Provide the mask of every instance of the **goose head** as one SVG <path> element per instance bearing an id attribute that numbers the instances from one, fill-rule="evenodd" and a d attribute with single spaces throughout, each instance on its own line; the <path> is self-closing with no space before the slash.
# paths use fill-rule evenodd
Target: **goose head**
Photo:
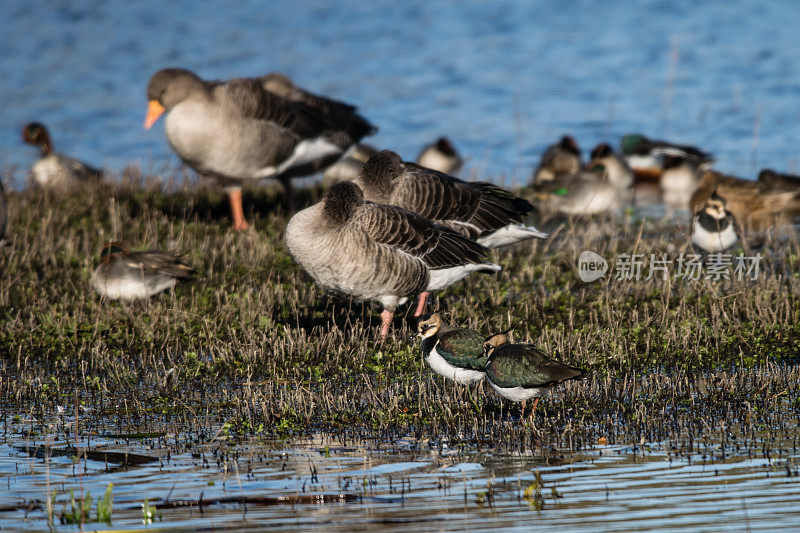
<path id="1" fill-rule="evenodd" d="M 335 225 L 340 225 L 346 222 L 360 206 L 364 205 L 364 196 L 362 191 L 359 186 L 352 182 L 341 182 L 332 186 L 323 197 L 323 210 L 326 218 Z"/>
<path id="2" fill-rule="evenodd" d="M 189 70 L 177 68 L 168 68 L 157 71 L 150 79 L 147 89 L 147 97 L 149 101 L 148 112 L 144 124 L 145 129 L 149 129 L 165 111 L 169 111 L 176 105 L 190 97 L 191 95 L 205 90 L 204 82 L 195 74 Z"/>

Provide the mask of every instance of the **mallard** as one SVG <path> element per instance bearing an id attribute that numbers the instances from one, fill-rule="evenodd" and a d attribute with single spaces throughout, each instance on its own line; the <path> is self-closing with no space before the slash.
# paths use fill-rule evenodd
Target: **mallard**
<path id="1" fill-rule="evenodd" d="M 484 376 L 487 360 L 484 345 L 485 337 L 476 331 L 465 328 L 453 327 L 447 324 L 438 312 L 418 323 L 418 332 L 422 340 L 422 351 L 426 361 L 433 370 L 446 378 L 462 384 L 466 384 L 481 380 Z"/>
<path id="2" fill-rule="evenodd" d="M 637 181 L 659 181 L 665 159 L 670 156 L 677 156 L 693 162 L 700 170 L 708 170 L 715 160 L 712 155 L 693 146 L 675 144 L 659 140 L 652 140 L 640 134 L 630 134 L 624 136 L 621 141 L 621 150 L 628 164 L 635 172 Z"/>
<path id="3" fill-rule="evenodd" d="M 450 140 L 446 137 L 441 137 L 424 147 L 417 157 L 416 162 L 421 166 L 446 174 L 454 176 L 459 173 L 463 164 L 463 160 L 458 153 Z"/>
<path id="4" fill-rule="evenodd" d="M 734 217 L 726 208 L 724 199 L 713 192 L 701 210 L 697 212 L 693 218 L 692 243 L 705 251 L 711 253 L 720 252 L 728 249 L 734 245 L 738 239 L 736 231 Z"/>
<path id="5" fill-rule="evenodd" d="M 131 252 L 127 246 L 117 241 L 104 245 L 100 255 L 100 263 L 92 276 L 91 282 L 94 289 L 104 297 L 111 299 L 143 299 L 174 287 L 180 279 L 191 279 L 194 275 L 194 269 L 186 264 L 181 256 L 173 252 L 155 251 Z"/>
<path id="6" fill-rule="evenodd" d="M 214 177 L 228 189 L 234 228 L 240 231 L 249 228 L 243 216 L 241 190 L 243 181 L 274 177 L 286 187 L 287 203 L 291 208 L 293 201 L 290 178 L 314 173 L 333 163 L 351 146 L 365 136 L 375 131 L 372 125 L 357 113 L 353 106 L 315 95 L 297 88 L 284 76 L 274 74 L 259 78 L 238 78 L 223 82 L 207 82 L 185 69 L 170 68 L 158 71 L 151 78 L 147 88 L 149 107 L 144 126 L 147 130 L 167 111 L 165 130 L 170 146 L 184 162 L 200 173 Z"/>
<path id="7" fill-rule="evenodd" d="M 539 165 L 534 172 L 531 183 L 532 186 L 557 178 L 564 176 L 569 176 L 578 174 L 582 168 L 581 153 L 578 145 L 573 137 L 567 135 L 562 137 L 559 142 L 548 147 L 543 154 Z"/>
<path id="8" fill-rule="evenodd" d="M 486 378 L 494 390 L 503 397 L 515 402 L 523 402 L 523 412 L 526 399 L 536 398 L 531 415 L 532 416 L 540 397 L 554 386 L 569 380 L 583 379 L 587 372 L 551 359 L 541 350 L 532 344 L 511 344 L 505 333 L 494 335 L 485 341 L 485 349 L 487 357 Z"/>
<path id="9" fill-rule="evenodd" d="M 39 147 L 41 151 L 41 156 L 31 167 L 30 172 L 36 184 L 44 188 L 56 188 L 65 189 L 81 183 L 96 182 L 102 178 L 102 171 L 92 167 L 78 160 L 54 151 L 51 138 L 45 126 L 37 122 L 33 122 L 23 126 L 23 142 Z"/>
<path id="10" fill-rule="evenodd" d="M 485 261 L 486 248 L 451 229 L 438 225 L 415 213 L 393 206 L 365 202 L 361 189 L 353 182 L 342 182 L 330 187 L 320 203 L 300 211 L 290 219 L 285 234 L 287 246 L 292 256 L 316 283 L 328 291 L 360 300 L 374 300 L 383 304 L 381 338 L 387 337 L 394 310 L 411 296 L 426 291 L 440 290 L 462 279 L 473 272 L 492 272 L 500 270 L 499 266 Z"/>

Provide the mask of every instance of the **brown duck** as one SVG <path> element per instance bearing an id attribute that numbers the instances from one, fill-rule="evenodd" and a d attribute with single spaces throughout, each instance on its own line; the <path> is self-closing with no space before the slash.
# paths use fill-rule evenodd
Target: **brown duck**
<path id="1" fill-rule="evenodd" d="M 745 230 L 760 230 L 771 226 L 789 223 L 792 216 L 800 213 L 800 190 L 791 190 L 768 183 L 746 180 L 726 175 L 713 171 L 706 171 L 702 176 L 695 191 L 690 198 L 690 207 L 693 214 L 699 212 L 715 192 L 725 200 L 727 209 Z"/>

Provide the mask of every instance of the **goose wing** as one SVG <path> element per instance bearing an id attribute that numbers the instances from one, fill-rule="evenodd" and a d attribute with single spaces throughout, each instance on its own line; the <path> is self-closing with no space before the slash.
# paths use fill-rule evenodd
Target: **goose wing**
<path id="1" fill-rule="evenodd" d="M 367 234 L 374 241 L 422 259 L 430 269 L 448 268 L 471 263 L 479 264 L 484 262 L 486 248 L 450 229 L 433 223 L 420 215 L 395 206 L 375 204 L 367 202 L 351 217 L 350 224 Z"/>

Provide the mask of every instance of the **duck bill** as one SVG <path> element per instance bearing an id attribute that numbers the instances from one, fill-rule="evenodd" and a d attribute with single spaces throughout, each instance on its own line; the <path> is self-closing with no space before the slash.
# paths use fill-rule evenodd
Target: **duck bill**
<path id="1" fill-rule="evenodd" d="M 165 108 L 156 100 L 150 100 L 149 103 L 148 112 L 144 122 L 144 128 L 149 130 L 152 126 L 164 112 Z"/>

